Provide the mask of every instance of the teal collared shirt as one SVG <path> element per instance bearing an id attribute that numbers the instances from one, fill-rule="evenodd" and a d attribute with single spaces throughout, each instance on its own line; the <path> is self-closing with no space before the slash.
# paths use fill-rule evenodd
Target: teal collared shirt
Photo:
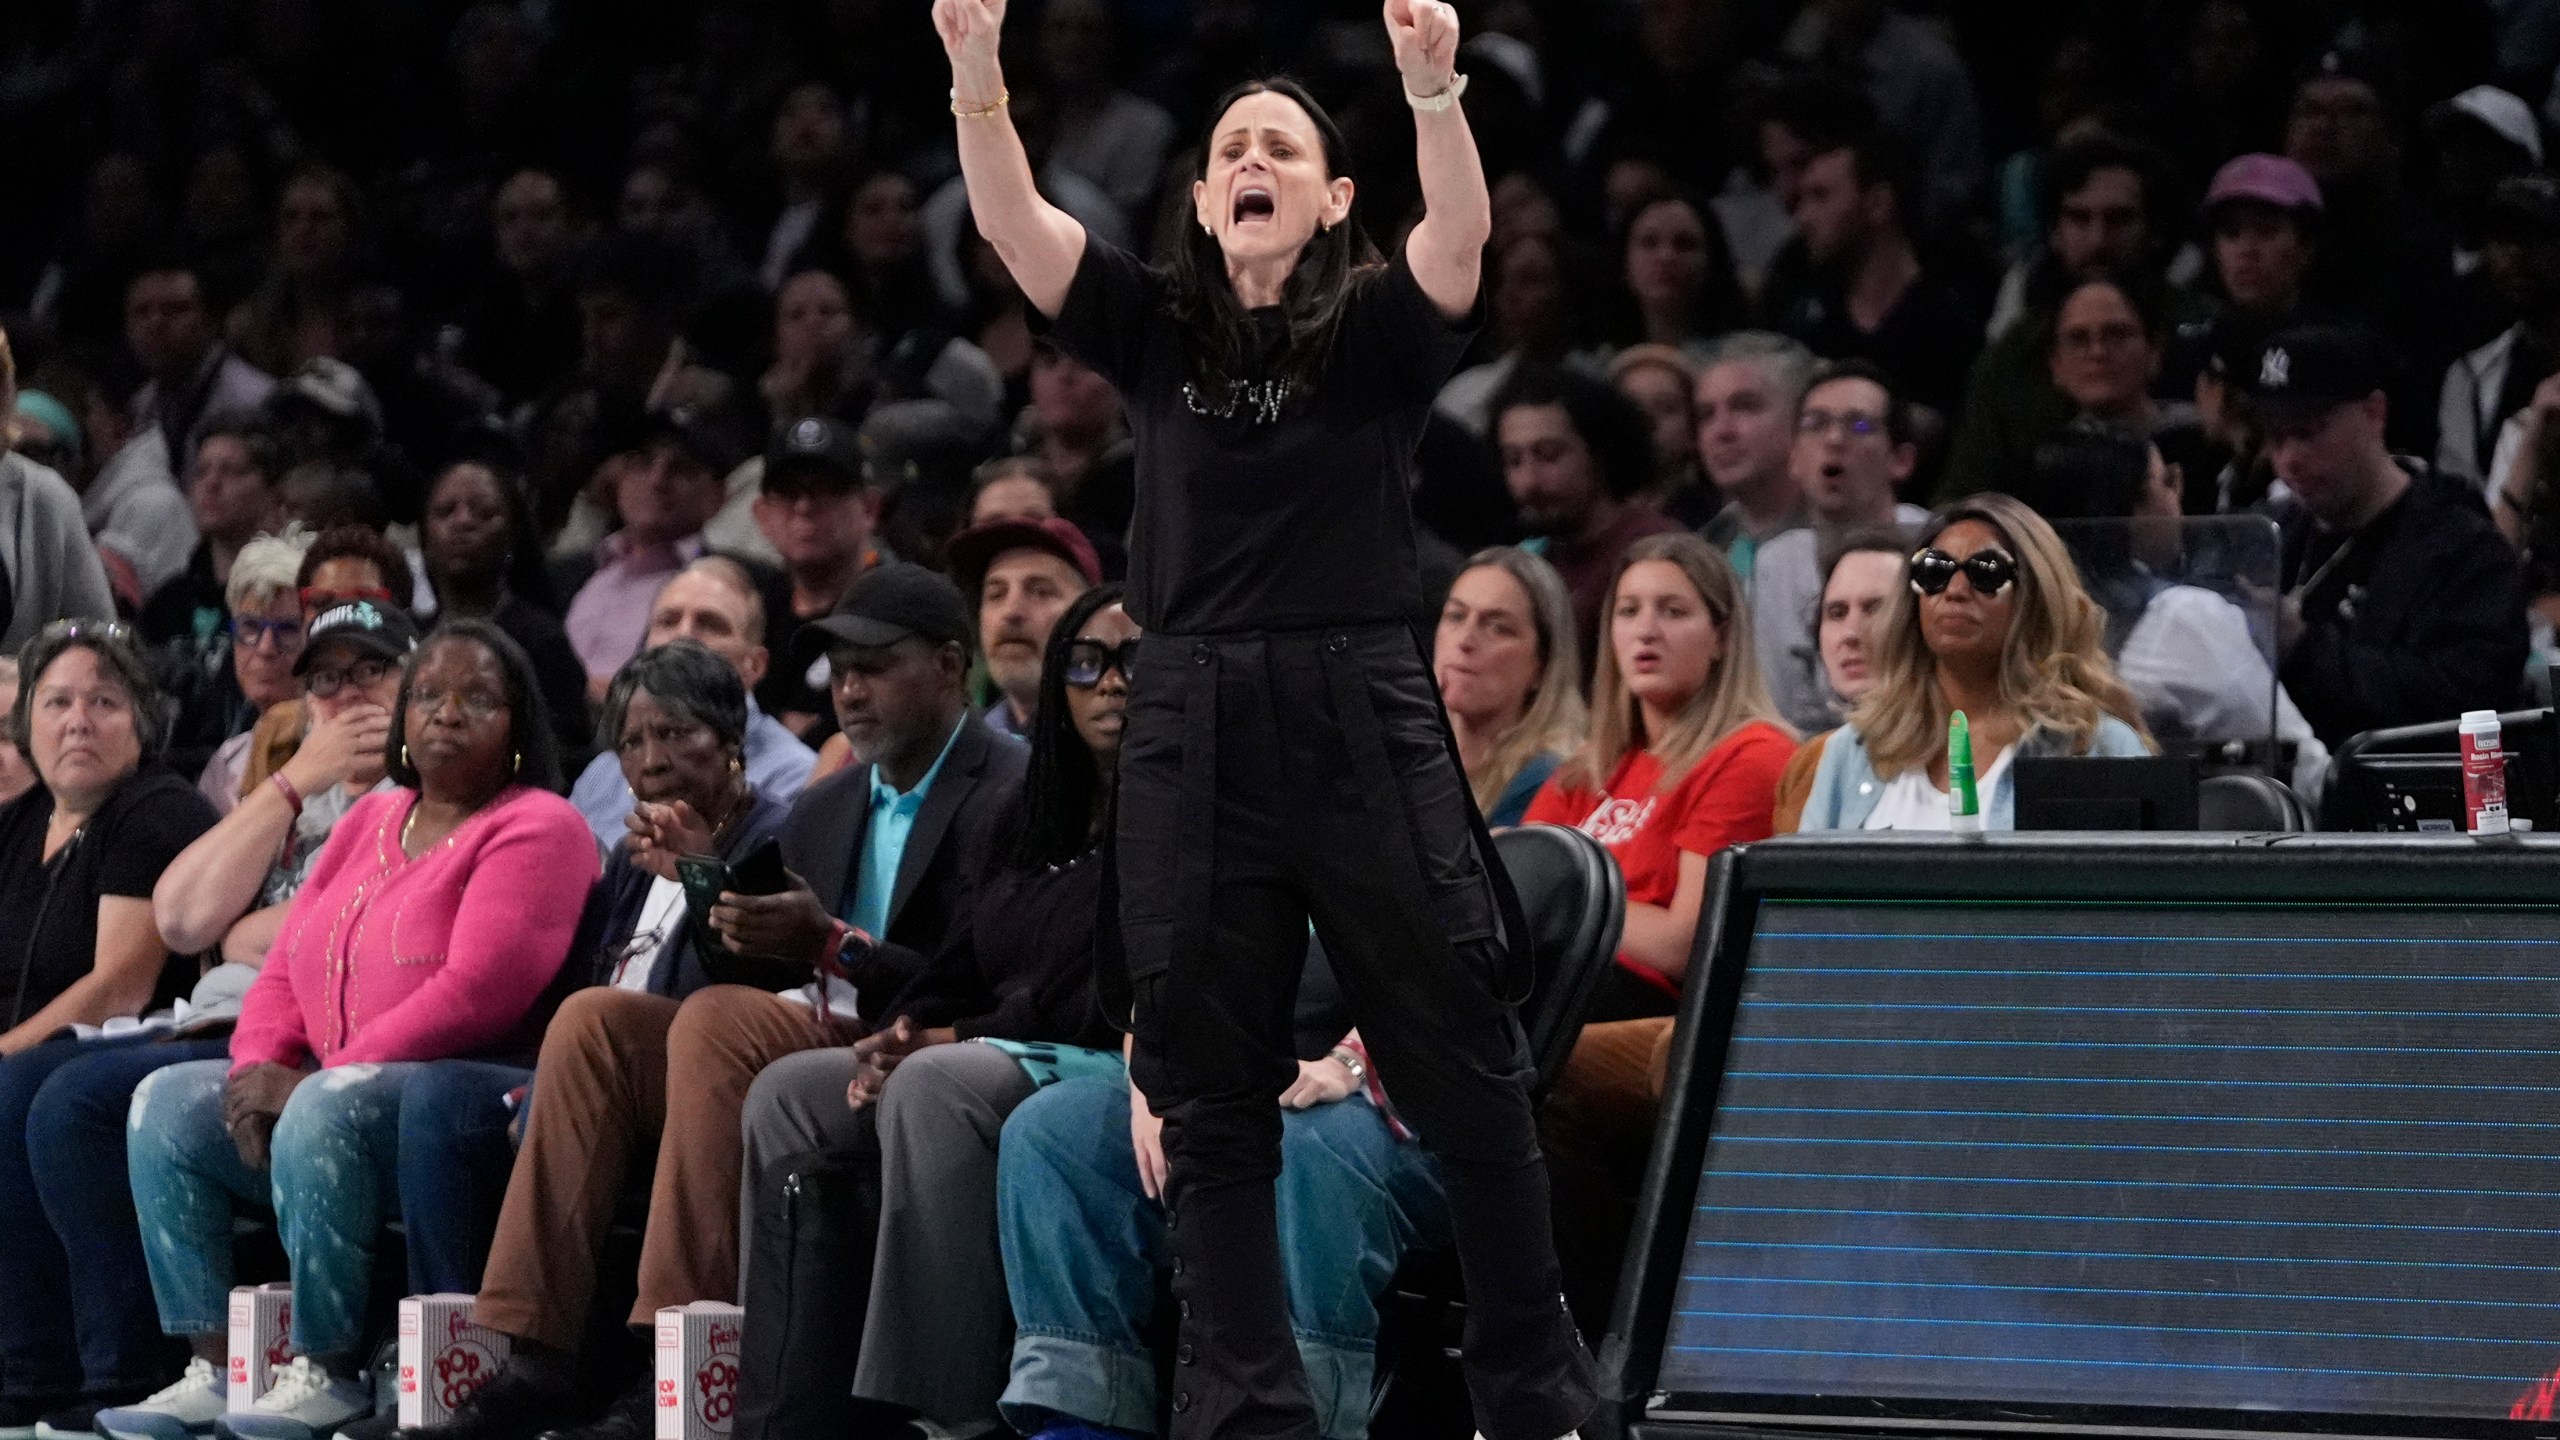
<path id="1" fill-rule="evenodd" d="M 939 756 L 912 789 L 901 793 L 888 784 L 876 766 L 872 769 L 866 837 L 844 921 L 877 939 L 885 937 L 891 903 L 904 852 L 916 818 L 962 730 L 973 721 L 965 712 L 954 726 Z"/>

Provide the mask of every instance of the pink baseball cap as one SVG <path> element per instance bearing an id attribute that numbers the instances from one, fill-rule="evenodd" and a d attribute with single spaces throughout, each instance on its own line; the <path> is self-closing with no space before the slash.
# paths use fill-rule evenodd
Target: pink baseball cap
<path id="1" fill-rule="evenodd" d="M 2302 165 L 2286 157 L 2265 152 L 2242 155 L 2225 163 L 2215 174 L 2203 204 L 2207 212 L 2229 201 L 2254 201 L 2288 209 L 2323 210 L 2323 201 L 2317 181 Z"/>

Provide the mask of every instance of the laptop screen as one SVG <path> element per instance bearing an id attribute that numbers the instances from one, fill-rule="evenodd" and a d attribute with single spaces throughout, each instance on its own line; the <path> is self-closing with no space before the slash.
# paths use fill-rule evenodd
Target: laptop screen
<path id="1" fill-rule="evenodd" d="M 2024 1408 L 2025 1414 L 2120 1410 L 2550 1420 L 2560 1382 L 2560 909 L 2530 907 L 1813 903 L 1770 899 L 1757 912 L 1656 1388 L 1679 1396 L 1791 1397 L 1788 1413 L 1889 1414 L 1890 1402 Z"/>

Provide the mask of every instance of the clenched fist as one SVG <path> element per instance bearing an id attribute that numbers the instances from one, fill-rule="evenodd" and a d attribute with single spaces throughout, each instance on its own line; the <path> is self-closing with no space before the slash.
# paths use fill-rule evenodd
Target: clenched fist
<path id="1" fill-rule="evenodd" d="M 1410 94 L 1427 97 L 1446 89 L 1453 79 L 1460 36 L 1459 20 L 1455 8 L 1441 0 L 1385 0 L 1384 18 L 1394 51 L 1396 63 Z"/>
<path id="2" fill-rule="evenodd" d="M 998 51 L 1007 0 L 934 0 L 932 11 L 933 23 L 950 59 L 959 100 L 972 105 L 990 104 L 996 99 L 1001 85 Z"/>

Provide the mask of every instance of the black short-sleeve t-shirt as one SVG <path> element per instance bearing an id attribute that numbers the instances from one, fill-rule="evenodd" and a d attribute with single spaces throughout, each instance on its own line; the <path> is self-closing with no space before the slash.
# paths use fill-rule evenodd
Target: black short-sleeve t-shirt
<path id="1" fill-rule="evenodd" d="M 217 822 L 213 807 L 195 788 L 167 766 L 148 761 L 94 813 L 77 838 L 47 862 L 41 858 L 45 832 L 54 810 L 52 795 L 41 783 L 0 809 L 0 894 L 9 898 L 0 904 L 0 1030 L 34 1013 L 95 967 L 99 899 L 109 896 L 149 899 L 162 872 L 181 850 Z M 156 1002 L 184 993 L 193 972 L 174 957 Z"/>
<path id="2" fill-rule="evenodd" d="M 1402 256 L 1357 281 L 1316 382 L 1301 393 L 1278 395 L 1270 381 L 1241 381 L 1231 396 L 1206 396 L 1193 386 L 1187 335 L 1168 313 L 1166 280 L 1130 254 L 1090 236 L 1060 315 L 1039 328 L 1121 389 L 1136 444 L 1137 500 L 1131 531 L 1127 608 L 1150 631 L 1174 634 L 1313 629 L 1335 624 L 1406 620 L 1422 607 L 1407 474 L 1433 400 L 1464 354 L 1481 311 L 1453 323 L 1425 296 Z M 1274 311 L 1255 313 L 1267 329 L 1275 352 L 1280 318 Z"/>

